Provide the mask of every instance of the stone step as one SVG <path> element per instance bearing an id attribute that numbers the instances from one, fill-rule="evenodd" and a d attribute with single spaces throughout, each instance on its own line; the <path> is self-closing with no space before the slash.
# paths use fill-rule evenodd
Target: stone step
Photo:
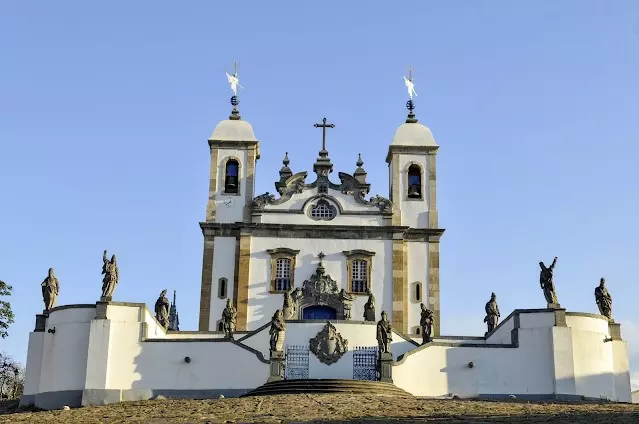
<path id="1" fill-rule="evenodd" d="M 247 393 L 243 396 L 253 396 L 283 394 L 310 393 L 343 393 L 397 396 L 411 396 L 409 393 L 397 387 L 390 383 L 373 381 L 359 380 L 347 380 L 329 379 L 325 380 L 313 379 L 301 379 L 297 380 L 285 380 L 267 383 Z"/>

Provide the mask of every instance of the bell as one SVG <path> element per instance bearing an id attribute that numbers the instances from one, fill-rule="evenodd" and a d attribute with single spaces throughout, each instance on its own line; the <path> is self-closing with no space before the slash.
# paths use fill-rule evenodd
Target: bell
<path id="1" fill-rule="evenodd" d="M 420 188 L 418 185 L 410 185 L 408 191 L 408 197 L 413 198 L 419 198 L 421 197 Z"/>
<path id="2" fill-rule="evenodd" d="M 225 191 L 228 193 L 237 193 L 237 184 L 238 180 L 236 176 L 228 176 L 226 179 L 225 187 Z"/>

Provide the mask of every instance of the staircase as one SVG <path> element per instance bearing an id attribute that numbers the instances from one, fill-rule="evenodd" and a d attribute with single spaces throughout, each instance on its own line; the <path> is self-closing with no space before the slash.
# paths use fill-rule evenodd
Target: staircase
<path id="1" fill-rule="evenodd" d="M 412 397 L 412 395 L 390 383 L 374 381 L 338 379 L 295 379 L 293 380 L 284 380 L 267 383 L 245 394 L 244 396 L 255 396 L 285 394 L 312 393 L 341 393 L 408 397 Z"/>

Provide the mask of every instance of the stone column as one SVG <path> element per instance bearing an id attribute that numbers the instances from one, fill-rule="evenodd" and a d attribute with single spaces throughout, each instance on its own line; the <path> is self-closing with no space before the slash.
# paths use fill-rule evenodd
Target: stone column
<path id="1" fill-rule="evenodd" d="M 206 235 L 204 237 L 204 244 L 201 288 L 200 303 L 199 322 L 198 327 L 199 331 L 210 331 L 210 323 L 212 287 L 213 269 L 214 243 L 214 237 Z"/>

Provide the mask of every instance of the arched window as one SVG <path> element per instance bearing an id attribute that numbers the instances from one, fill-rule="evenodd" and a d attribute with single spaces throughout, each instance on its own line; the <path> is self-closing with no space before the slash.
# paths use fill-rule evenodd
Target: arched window
<path id="1" fill-rule="evenodd" d="M 415 293 L 414 291 L 414 296 L 416 301 L 421 301 L 422 299 L 422 286 L 420 282 L 415 282 L 414 287 Z"/>
<path id="2" fill-rule="evenodd" d="M 415 329 L 415 333 L 416 335 L 420 335 L 421 333 L 421 327 L 417 326 Z"/>
<path id="3" fill-rule="evenodd" d="M 408 172 L 408 198 L 422 198 L 422 171 L 419 165 L 414 164 L 409 167 Z"/>
<path id="4" fill-rule="evenodd" d="M 221 320 L 217 322 L 217 330 L 218 332 L 222 332 L 224 330 L 223 325 L 223 320 L 222 322 Z"/>
<path id="5" fill-rule="evenodd" d="M 218 297 L 222 299 L 226 298 L 227 296 L 227 279 L 225 278 L 220 278 L 218 281 Z"/>
<path id="6" fill-rule="evenodd" d="M 287 258 L 280 258 L 276 260 L 276 266 L 275 291 L 286 291 L 290 290 L 291 276 L 291 259 Z"/>
<path id="7" fill-rule="evenodd" d="M 232 159 L 226 163 L 225 174 L 225 193 L 237 194 L 239 181 L 238 180 L 239 169 L 239 165 L 237 161 Z"/>

